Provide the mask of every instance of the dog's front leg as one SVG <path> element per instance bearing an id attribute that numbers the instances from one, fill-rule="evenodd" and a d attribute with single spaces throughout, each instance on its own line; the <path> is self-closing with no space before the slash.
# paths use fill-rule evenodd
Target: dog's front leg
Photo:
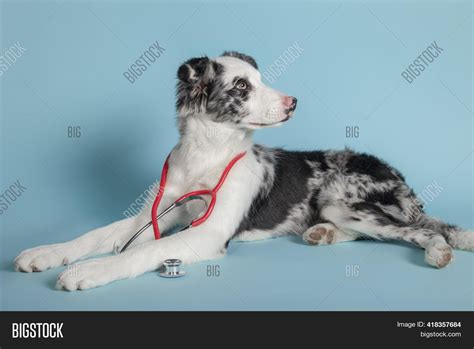
<path id="1" fill-rule="evenodd" d="M 47 269 L 69 264 L 91 255 L 112 252 L 115 240 L 130 234 L 130 232 L 146 222 L 146 217 L 143 215 L 133 217 L 121 220 L 100 228 L 91 231 L 73 240 L 65 242 L 40 246 L 22 251 L 15 259 L 14 264 L 17 271 L 29 272 L 36 271 L 42 271 Z"/>
<path id="2" fill-rule="evenodd" d="M 121 254 L 74 264 L 59 275 L 57 283 L 58 288 L 70 291 L 87 289 L 107 284 L 116 280 L 131 278 L 149 271 L 156 270 L 167 258 L 179 258 L 186 264 L 217 258 L 224 253 L 225 237 L 217 231 L 211 231 L 203 225 L 161 239 L 141 244 Z"/>
<path id="3" fill-rule="evenodd" d="M 251 167 L 252 164 L 237 164 L 220 191 L 217 204 L 211 216 L 203 224 L 161 239 L 143 243 L 132 248 L 121 254 L 76 264 L 71 269 L 60 274 L 57 284 L 59 288 L 69 290 L 86 289 L 106 284 L 116 280 L 134 277 L 143 273 L 157 269 L 167 258 L 179 258 L 186 264 L 212 259 L 222 256 L 225 252 L 225 245 L 233 235 L 251 204 L 253 198 L 258 191 L 261 176 L 258 167 Z"/>
<path id="4" fill-rule="evenodd" d="M 14 264 L 16 270 L 26 272 L 39 271 L 43 271 L 47 269 L 69 264 L 91 256 L 112 252 L 116 246 L 120 248 L 135 232 L 146 224 L 151 218 L 150 210 L 147 210 L 136 216 L 118 221 L 108 225 L 91 231 L 73 240 L 61 243 L 45 245 L 25 250 L 16 257 Z M 160 222 L 160 228 L 165 231 L 172 227 L 174 223 L 179 223 L 183 212 L 173 212 Z M 137 244 L 144 241 L 153 239 L 153 231 L 151 226 L 133 243 Z M 164 209 L 168 203 L 172 202 L 170 198 L 166 197 L 159 209 Z"/>

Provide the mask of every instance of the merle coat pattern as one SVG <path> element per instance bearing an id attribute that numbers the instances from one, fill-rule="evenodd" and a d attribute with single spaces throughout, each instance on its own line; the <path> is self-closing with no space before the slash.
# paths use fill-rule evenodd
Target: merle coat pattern
<path id="1" fill-rule="evenodd" d="M 324 245 L 359 239 L 402 240 L 425 250 L 425 259 L 428 264 L 440 268 L 453 261 L 453 248 L 474 251 L 474 233 L 427 216 L 420 202 L 398 171 L 374 156 L 349 150 L 307 151 L 301 152 L 270 148 L 252 143 L 253 131 L 261 128 L 281 125 L 292 117 L 297 103 L 296 98 L 285 95 L 263 84 L 254 59 L 249 56 L 235 52 L 227 52 L 213 59 L 202 57 L 190 59 L 179 67 L 178 73 L 176 109 L 180 140 L 170 153 L 168 181 L 159 212 L 184 193 L 194 190 L 214 187 L 224 167 L 237 153 L 246 152 L 245 156 L 232 170 L 218 195 L 218 200 L 213 213 L 204 224 L 155 240 L 150 227 L 124 253 L 80 262 L 73 274 L 65 271 L 59 275 L 57 285 L 61 290 L 82 290 L 103 285 L 115 280 L 133 277 L 158 268 L 166 258 L 180 258 L 185 264 L 217 258 L 225 255 L 230 240 L 250 241 L 292 234 L 299 236 L 310 245 Z M 15 260 L 16 269 L 23 272 L 40 271 L 66 264 L 71 264 L 87 257 L 119 250 L 134 232 L 150 220 L 150 208 L 146 206 L 140 214 L 94 230 L 74 240 L 58 244 L 46 245 L 23 251 Z M 185 210 L 173 212 L 170 217 L 160 222 L 161 231 L 170 231 L 176 224 L 185 225 L 200 212 L 196 205 L 189 205 Z"/>

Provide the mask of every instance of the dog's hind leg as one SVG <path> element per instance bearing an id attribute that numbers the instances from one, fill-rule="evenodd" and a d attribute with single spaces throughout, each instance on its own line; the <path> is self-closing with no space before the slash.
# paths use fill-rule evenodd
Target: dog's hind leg
<path id="1" fill-rule="evenodd" d="M 346 232 L 340 229 L 331 223 L 319 223 L 309 228 L 303 233 L 302 237 L 304 241 L 311 245 L 326 245 L 333 244 L 341 242 L 353 241 L 357 239 L 359 235 L 354 232 Z"/>
<path id="2" fill-rule="evenodd" d="M 450 246 L 456 249 L 464 250 L 474 252 L 474 232 L 466 230 L 454 225 L 446 223 L 438 219 L 434 218 L 423 213 L 416 217 L 416 221 L 411 226 L 427 229 L 435 231 L 439 233 L 445 237 Z"/>
<path id="3" fill-rule="evenodd" d="M 445 266 L 454 260 L 452 248 L 442 234 L 433 230 L 411 226 L 406 223 L 399 220 L 385 212 L 378 205 L 362 202 L 351 207 L 345 206 L 329 205 L 321 210 L 321 217 L 333 223 L 337 226 L 344 230 L 354 231 L 371 238 L 382 240 L 400 240 L 408 242 L 425 250 L 425 261 L 431 265 L 440 268 Z"/>

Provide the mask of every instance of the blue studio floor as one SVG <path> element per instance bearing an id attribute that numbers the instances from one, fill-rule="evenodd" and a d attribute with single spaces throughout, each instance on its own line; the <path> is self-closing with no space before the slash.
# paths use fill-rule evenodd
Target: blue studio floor
<path id="1" fill-rule="evenodd" d="M 115 282 L 104 287 L 78 292 L 58 291 L 54 289 L 55 279 L 62 268 L 39 273 L 28 274 L 13 272 L 11 262 L 17 251 L 10 250 L 2 256 L 1 284 L 2 310 L 309 310 L 473 310 L 473 286 L 472 282 L 474 254 L 456 250 L 456 261 L 445 269 L 437 270 L 424 264 L 422 251 L 405 245 L 367 241 L 359 241 L 330 246 L 319 247 L 307 246 L 292 236 L 270 240 L 248 243 L 237 242 L 231 243 L 227 257 L 210 263 L 203 263 L 184 267 L 188 275 L 179 279 L 162 279 L 154 271 L 131 280 Z M 12 246 L 25 244 L 26 240 L 12 241 Z M 208 269 L 216 274 L 208 276 Z"/>

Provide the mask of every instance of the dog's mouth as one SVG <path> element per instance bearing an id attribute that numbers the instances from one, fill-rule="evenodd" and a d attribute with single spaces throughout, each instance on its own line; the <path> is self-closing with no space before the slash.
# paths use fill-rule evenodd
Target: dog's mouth
<path id="1" fill-rule="evenodd" d="M 269 127 L 278 125 L 283 123 L 287 121 L 293 116 L 294 112 L 294 108 L 292 109 L 290 109 L 286 110 L 286 116 L 284 119 L 271 123 L 257 123 L 249 122 L 248 125 L 255 127 Z"/>

